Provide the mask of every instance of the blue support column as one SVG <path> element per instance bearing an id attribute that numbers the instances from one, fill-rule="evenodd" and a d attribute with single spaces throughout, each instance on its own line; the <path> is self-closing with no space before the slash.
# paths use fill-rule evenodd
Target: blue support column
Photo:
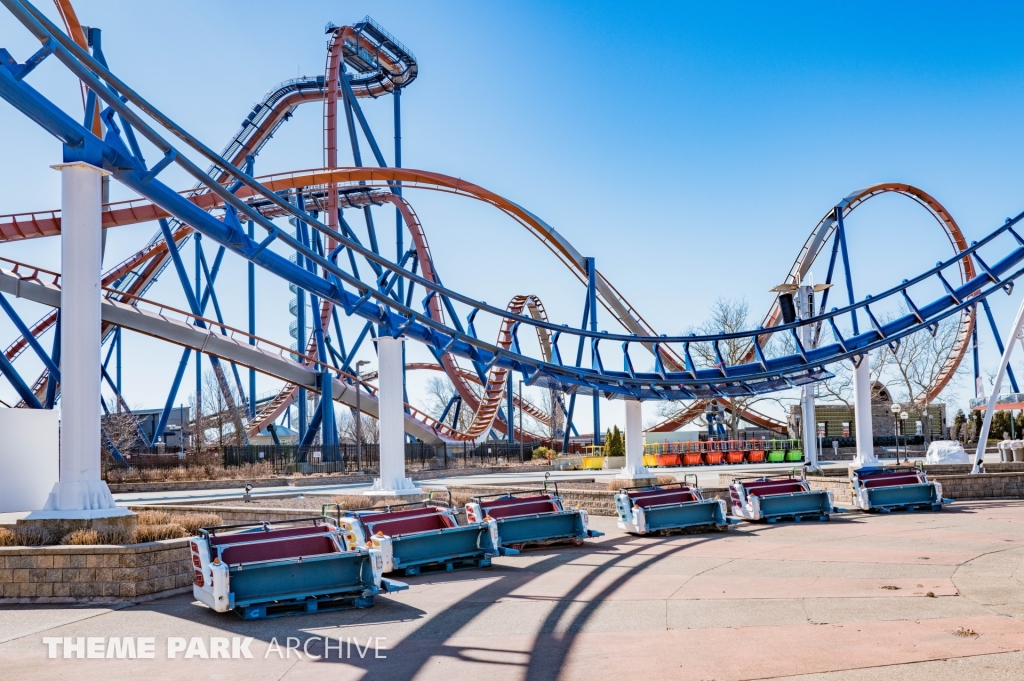
<path id="1" fill-rule="evenodd" d="M 844 271 L 849 303 L 852 306 L 855 302 L 851 272 L 845 233 L 845 229 L 843 219 L 843 209 L 840 207 L 836 207 L 835 211 L 837 222 L 837 237 L 840 241 L 841 252 L 844 266 Z M 851 310 L 851 316 L 853 335 L 855 336 L 859 334 L 858 320 L 856 310 Z"/>
<path id="2" fill-rule="evenodd" d="M 514 415 L 513 392 L 513 373 L 510 369 L 507 373 L 507 406 L 506 413 L 507 435 L 507 441 L 512 444 L 515 444 L 514 429 Z"/>
<path id="3" fill-rule="evenodd" d="M 338 444 L 338 438 L 335 417 L 333 398 L 333 380 L 329 371 L 325 371 L 320 374 L 321 392 L 321 440 L 323 445 L 332 447 Z M 330 454 L 325 453 L 325 457 L 330 456 L 330 460 L 337 460 L 337 450 Z"/>
<path id="4" fill-rule="evenodd" d="M 249 344 L 255 346 L 256 322 L 255 287 L 255 264 L 248 260 L 247 267 L 248 301 L 248 331 L 250 335 Z M 249 398 L 248 403 L 250 420 L 256 416 L 256 369 L 249 368 Z M 254 158 L 250 154 L 246 159 L 246 173 L 252 177 L 254 167 Z M 249 238 L 255 240 L 254 222 L 250 220 L 247 225 Z"/>
<path id="5" fill-rule="evenodd" d="M 570 430 L 576 431 L 573 421 L 577 394 L 574 390 L 570 397 L 569 407 L 566 413 L 566 429 L 563 439 L 563 452 L 567 453 L 569 448 Z M 584 331 L 587 326 L 589 317 L 590 307 L 589 286 L 588 288 L 588 295 L 585 302 L 583 316 L 580 328 Z M 582 360 L 582 355 L 584 347 L 584 339 L 581 335 L 579 339 L 575 366 L 580 367 Z"/>
<path id="6" fill-rule="evenodd" d="M 393 90 L 394 108 L 395 150 L 395 168 L 402 168 L 401 145 L 401 89 Z M 400 209 L 396 208 L 396 260 L 402 259 L 404 251 L 404 225 Z M 400 277 L 398 283 L 398 292 L 399 300 L 404 300 L 405 279 Z M 392 190 L 401 197 L 402 192 L 399 183 Z"/>
<path id="7" fill-rule="evenodd" d="M 982 298 L 982 304 L 993 334 L 1000 355 L 1001 357 L 1004 351 L 1004 346 L 996 324 L 987 298 Z M 1012 391 L 1015 393 L 1020 392 L 1011 366 L 1007 365 L 1007 376 L 1011 384 Z"/>
<path id="8" fill-rule="evenodd" d="M 122 388 L 122 353 L 123 329 L 119 327 L 117 330 L 115 363 L 115 380 L 117 389 L 120 394 Z"/>
<path id="9" fill-rule="evenodd" d="M 598 332 L 597 319 L 596 296 L 596 267 L 594 258 L 586 258 L 588 285 L 588 302 L 590 331 Z M 595 391 L 593 401 L 594 445 L 598 447 L 601 443 L 600 404 L 600 394 Z M 592 360 L 592 368 L 597 368 L 596 355 Z"/>
<path id="10" fill-rule="evenodd" d="M 52 361 L 59 368 L 60 364 L 61 332 L 61 312 L 57 309 L 54 331 L 53 347 L 51 353 Z M 52 375 L 47 382 L 44 408 L 49 409 L 53 409 L 56 397 L 57 382 Z"/>
<path id="11" fill-rule="evenodd" d="M 978 341 L 978 330 L 977 305 L 973 305 L 972 312 L 974 319 L 974 323 L 972 333 L 972 350 L 974 381 L 974 387 L 975 397 L 979 398 L 983 397 L 983 393 L 980 375 L 979 346 Z"/>
<path id="12" fill-rule="evenodd" d="M 304 354 L 306 350 L 306 293 L 304 289 L 296 287 L 296 300 L 297 304 L 296 313 L 296 349 L 299 354 Z M 305 389 L 299 388 L 298 393 L 297 415 L 298 421 L 298 432 L 300 441 L 304 441 L 307 431 L 307 394 Z M 296 238 L 302 240 L 302 228 L 300 222 L 295 220 Z M 300 191 L 297 195 L 297 203 L 300 210 L 304 210 L 304 196 Z M 304 256 L 297 252 L 296 262 L 301 267 L 305 267 Z"/>
<path id="13" fill-rule="evenodd" d="M 201 241 L 202 235 L 197 230 L 194 234 L 195 262 L 195 291 L 194 295 L 197 300 L 201 295 L 201 261 L 200 257 Z M 195 392 L 195 398 L 196 408 L 199 413 L 202 413 L 202 354 L 197 350 L 195 354 L 195 379 L 196 383 Z M 169 414 L 169 410 L 173 405 L 173 396 L 171 396 L 164 410 Z M 174 240 L 165 235 L 169 248 Z M 177 387 L 175 385 L 171 392 L 176 393 Z M 182 283 L 187 289 L 187 283 L 183 279 Z"/>
<path id="14" fill-rule="evenodd" d="M 57 380 L 59 383 L 59 369 L 42 347 L 29 328 L 17 313 L 13 307 L 2 293 L 0 293 L 0 306 L 11 320 L 28 345 L 32 349 L 48 371 L 52 374 L 57 374 Z"/>
<path id="15" fill-rule="evenodd" d="M 9 381 L 21 398 L 29 408 L 39 409 L 43 407 L 31 389 L 20 376 L 12 364 L 6 357 L 5 353 L 0 352 L 0 371 Z"/>

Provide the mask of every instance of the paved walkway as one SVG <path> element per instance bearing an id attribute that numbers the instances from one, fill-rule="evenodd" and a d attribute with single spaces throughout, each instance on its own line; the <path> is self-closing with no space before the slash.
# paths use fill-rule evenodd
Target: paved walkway
<path id="1" fill-rule="evenodd" d="M 264 680 L 336 679 L 509 680 L 582 679 L 589 681 L 634 679 L 727 680 L 790 678 L 842 681 L 905 679 L 944 681 L 1022 679 L 1024 664 L 1024 501 L 959 502 L 940 513 L 873 515 L 847 513 L 828 523 L 734 526 L 728 533 L 661 537 L 631 537 L 618 531 L 612 518 L 593 518 L 595 526 L 609 534 L 582 547 L 542 551 L 496 560 L 494 568 L 409 578 L 411 590 L 383 598 L 371 609 L 248 622 L 195 605 L 190 594 L 115 608 L 5 606 L 0 611 L 0 676 L 21 681 L 61 678 L 104 681 L 110 678 Z M 155 659 L 118 660 L 74 659 L 48 659 L 43 637 L 116 637 L 154 637 Z M 167 659 L 168 637 L 201 637 L 204 654 L 213 644 L 209 637 L 251 637 L 252 659 L 201 659 L 195 642 L 192 659 Z M 324 655 L 323 636 L 331 638 L 331 659 L 316 661 L 286 650 L 309 641 L 308 653 Z"/>
<path id="2" fill-rule="evenodd" d="M 203 501 L 220 501 L 241 498 L 243 484 L 234 481 L 225 481 L 226 488 L 216 489 L 123 493 L 113 494 L 119 505 L 162 503 L 187 503 Z M 697 466 L 674 469 L 651 469 L 657 475 L 674 475 L 681 480 L 684 474 L 696 474 L 701 486 L 718 486 L 719 474 L 736 473 L 785 473 L 795 468 L 793 463 L 777 464 L 758 464 Z M 440 470 L 438 477 L 416 481 L 420 485 L 524 485 L 534 483 L 540 485 L 544 479 L 544 472 L 500 473 L 490 473 L 477 475 L 444 476 Z M 295 487 L 281 486 L 256 488 L 251 491 L 252 498 L 288 495 L 323 495 L 360 493 L 371 488 L 371 483 L 358 483 Z M 606 471 L 551 471 L 549 479 L 558 482 L 583 479 L 610 480 L 619 473 L 617 469 Z M 823 468 L 848 468 L 848 462 L 823 462 Z"/>

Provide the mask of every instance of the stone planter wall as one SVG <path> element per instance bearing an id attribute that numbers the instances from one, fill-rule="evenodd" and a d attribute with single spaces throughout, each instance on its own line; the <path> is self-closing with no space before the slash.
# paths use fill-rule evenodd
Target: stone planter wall
<path id="1" fill-rule="evenodd" d="M 281 521 L 312 517 L 320 515 L 319 511 L 310 509 L 299 509 L 277 508 L 262 506 L 247 506 L 241 503 L 237 506 L 227 506 L 196 504 L 188 505 L 184 504 L 172 505 L 167 504 L 137 505 L 132 505 L 128 508 L 134 512 L 149 511 L 164 511 L 174 513 L 211 513 L 220 516 L 225 525 L 270 521 Z"/>
<path id="2" fill-rule="evenodd" d="M 131 493 L 188 490 L 228 489 L 238 487 L 240 496 L 246 484 L 251 484 L 255 488 L 278 487 L 300 487 L 372 482 L 376 476 L 371 474 L 348 474 L 317 477 L 313 476 L 284 476 L 269 478 L 150 482 L 112 483 L 108 485 L 112 493 Z M 545 464 L 521 464 L 523 465 L 477 468 L 435 469 L 416 471 L 407 471 L 407 476 L 414 480 L 498 473 L 514 473 L 552 470 L 552 466 Z"/>
<path id="3" fill-rule="evenodd" d="M 1024 472 L 1014 472 L 989 473 L 977 475 L 963 474 L 949 475 L 929 474 L 929 480 L 941 483 L 944 497 L 959 500 L 1005 498 L 1024 498 Z M 838 502 L 853 503 L 852 488 L 848 478 L 844 477 L 808 477 L 811 489 L 826 489 L 832 492 L 834 501 Z"/>
<path id="4" fill-rule="evenodd" d="M 0 603 L 45 603 L 135 601 L 160 597 L 189 590 L 193 579 L 187 538 L 133 545 L 115 546 L 78 546 L 0 547 Z"/>

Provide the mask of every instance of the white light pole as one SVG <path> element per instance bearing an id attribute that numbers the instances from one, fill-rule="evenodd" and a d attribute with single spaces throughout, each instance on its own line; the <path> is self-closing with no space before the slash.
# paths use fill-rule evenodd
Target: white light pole
<path id="1" fill-rule="evenodd" d="M 899 417 L 903 407 L 898 403 L 894 403 L 890 406 L 890 410 L 893 414 L 894 418 L 894 430 L 896 450 L 896 463 L 899 464 Z"/>
<path id="2" fill-rule="evenodd" d="M 907 438 L 906 429 L 906 421 L 909 415 L 905 410 L 900 413 L 900 418 L 902 422 L 903 427 L 904 445 L 904 463 L 909 463 L 909 455 L 908 450 L 909 446 Z M 897 453 L 898 455 L 898 448 Z M 898 437 L 897 440 L 898 443 Z"/>

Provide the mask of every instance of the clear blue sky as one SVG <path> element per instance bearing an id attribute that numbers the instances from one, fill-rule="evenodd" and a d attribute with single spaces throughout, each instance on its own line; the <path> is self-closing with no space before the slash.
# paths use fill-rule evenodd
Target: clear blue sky
<path id="1" fill-rule="evenodd" d="M 114 71 L 191 132 L 219 150 L 261 95 L 284 78 L 324 72 L 325 22 L 352 23 L 368 13 L 416 53 L 421 75 L 403 96 L 404 165 L 457 175 L 501 193 L 546 219 L 588 256 L 660 332 L 676 333 L 703 320 L 714 299 L 745 297 L 759 318 L 807 234 L 827 210 L 850 191 L 877 181 L 903 181 L 922 187 L 946 205 L 970 239 L 978 239 L 1024 206 L 1023 134 L 1018 115 L 1024 103 L 1024 53 L 1019 48 L 1020 4 L 835 3 L 345 2 L 104 2 L 79 0 L 75 5 L 82 23 L 103 28 L 105 53 Z M 578 324 L 584 291 L 535 240 L 493 210 L 449 197 L 410 195 L 423 220 L 445 284 L 498 305 L 517 293 L 538 293 L 555 321 Z M 885 197 L 865 207 L 850 220 L 851 250 L 859 296 L 884 289 L 950 255 L 931 218 L 904 198 Z M 58 207 L 59 145 L 5 104 L 0 104 L 0 212 Z M 268 145 L 257 163 L 258 174 L 321 166 L 321 106 L 308 104 Z M 179 352 L 149 339 L 134 337 L 126 345 L 126 393 L 130 404 L 161 405 Z M 279 341 L 287 340 L 287 289 L 263 276 L 258 333 Z M 46 62 L 29 80 L 76 115 L 80 110 L 76 83 L 56 64 Z M 228 265 L 221 296 L 229 301 L 228 322 L 244 327 L 242 263 Z M 56 267 L 58 243 L 50 241 L 0 246 L 0 255 Z M 136 250 L 155 230 L 148 225 L 111 232 L 106 265 Z M 23 61 L 37 46 L 6 12 L 0 12 L 0 42 Z M 386 155 L 392 155 L 390 100 L 364 103 Z M 149 297 L 184 306 L 169 271 Z M 1009 323 L 1014 300 L 995 300 L 998 320 Z M 994 369 L 993 342 L 982 334 L 986 363 Z M 621 410 L 610 405 L 609 418 L 622 424 Z M 42 309 L 20 305 L 33 320 Z M 956 400 L 964 401 L 970 391 L 966 380 Z M 53 7 L 39 0 L 39 6 L 56 19 Z M 276 384 L 260 378 L 260 392 Z"/>

